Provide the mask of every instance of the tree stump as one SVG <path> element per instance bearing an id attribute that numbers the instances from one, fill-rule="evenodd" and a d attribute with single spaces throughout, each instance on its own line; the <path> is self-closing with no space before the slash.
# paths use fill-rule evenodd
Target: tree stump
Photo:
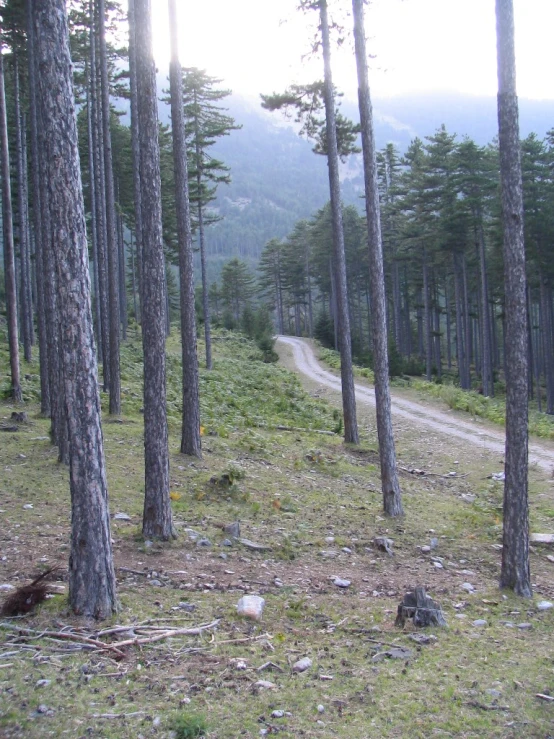
<path id="1" fill-rule="evenodd" d="M 432 625 L 441 626 L 447 626 L 441 607 L 427 595 L 423 587 L 416 587 L 414 592 L 409 592 L 405 594 L 403 601 L 399 604 L 396 618 L 395 625 L 403 627 L 407 619 L 413 619 L 413 622 L 416 627 L 423 627 Z"/>

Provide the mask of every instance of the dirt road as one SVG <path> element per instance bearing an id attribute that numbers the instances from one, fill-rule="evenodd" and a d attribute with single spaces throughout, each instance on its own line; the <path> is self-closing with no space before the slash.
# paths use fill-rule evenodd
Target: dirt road
<path id="1" fill-rule="evenodd" d="M 505 438 L 504 433 L 499 427 L 481 425 L 477 430 L 474 423 L 454 417 L 447 412 L 432 408 L 397 396 L 392 392 L 392 409 L 393 419 L 402 418 L 412 423 L 477 446 L 482 450 L 503 454 Z M 340 392 L 341 388 L 340 378 L 319 364 L 309 343 L 299 338 L 284 336 L 278 336 L 278 344 L 291 350 L 295 369 L 314 382 Z M 535 464 L 549 473 L 554 470 L 554 451 L 547 444 L 532 440 L 529 444 L 529 464 Z M 356 382 L 356 399 L 359 404 L 375 405 L 374 389 Z"/>

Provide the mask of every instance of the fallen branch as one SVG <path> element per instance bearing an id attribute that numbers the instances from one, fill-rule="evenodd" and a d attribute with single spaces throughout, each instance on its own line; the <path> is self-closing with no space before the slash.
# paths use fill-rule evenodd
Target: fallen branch
<path id="1" fill-rule="evenodd" d="M 492 705 L 483 704 L 476 701 L 470 701 L 465 704 L 469 706 L 480 709 L 480 710 L 491 711 L 497 710 L 506 711 L 510 710 L 509 706 Z"/>
<path id="2" fill-rule="evenodd" d="M 104 642 L 68 632 L 58 632 L 44 631 L 38 632 L 18 626 L 2 623 L 1 626 L 16 631 L 21 635 L 36 639 L 44 637 L 55 639 L 67 640 L 84 645 L 91 645 L 104 651 L 113 651 L 120 658 L 125 657 L 124 653 L 119 650 L 117 645 L 111 645 Z"/>
<path id="3" fill-rule="evenodd" d="M 550 702 L 554 702 L 554 696 L 547 695 L 545 694 L 540 693 L 536 694 L 536 697 L 542 700 L 544 700 Z"/>
<path id="4" fill-rule="evenodd" d="M 225 640 L 217 642 L 215 646 L 219 646 L 223 644 L 240 643 L 259 640 L 262 639 L 270 639 L 274 637 L 268 633 L 264 633 L 266 634 L 258 635 L 259 636 L 241 638 Z"/>
<path id="5" fill-rule="evenodd" d="M 323 435 L 336 436 L 337 434 L 332 431 L 311 429 L 295 427 L 286 426 L 282 425 L 276 425 L 274 430 L 279 430 L 293 432 L 309 433 L 313 433 Z"/>
<path id="6" fill-rule="evenodd" d="M 92 718 L 116 719 L 123 719 L 143 715 L 147 712 L 143 711 L 135 711 L 137 712 L 125 713 L 121 713 L 117 714 L 113 713 L 97 714 L 92 714 Z"/>
<path id="7" fill-rule="evenodd" d="M 218 619 L 210 623 L 192 628 L 171 629 L 154 635 L 150 637 L 138 638 L 133 638 L 121 641 L 108 646 L 114 649 L 119 649 L 126 646 L 133 645 L 140 645 L 152 643 L 165 639 L 177 636 L 186 635 L 198 635 L 205 631 L 215 627 L 219 623 L 220 619 Z"/>

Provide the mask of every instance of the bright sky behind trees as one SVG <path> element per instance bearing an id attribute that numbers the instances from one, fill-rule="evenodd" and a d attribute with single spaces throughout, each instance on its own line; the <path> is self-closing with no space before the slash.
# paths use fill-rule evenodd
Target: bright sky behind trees
<path id="1" fill-rule="evenodd" d="M 494 0 L 374 0 L 366 12 L 368 48 L 375 57 L 371 63 L 371 90 L 379 96 L 421 91 L 448 90 L 485 95 L 496 95 L 496 52 Z M 321 77 L 321 62 L 300 59 L 309 51 L 309 41 L 315 30 L 316 13 L 309 13 L 307 17 L 296 11 L 297 0 L 180 0 L 181 63 L 185 66 L 197 66 L 223 79 L 223 84 L 237 93 L 250 95 L 282 89 L 290 83 Z M 521 97 L 554 99 L 554 46 L 551 37 L 554 26 L 554 0 L 514 0 L 516 19 L 516 41 L 518 93 Z M 356 96 L 356 78 L 352 48 L 349 40 L 334 56 L 334 76 L 336 84 L 352 99 Z M 168 67 L 169 49 L 167 25 L 167 0 L 152 0 L 156 58 L 161 69 Z M 340 20 L 350 32 L 351 19 L 344 16 Z M 350 0 L 341 0 L 342 7 L 350 11 Z"/>

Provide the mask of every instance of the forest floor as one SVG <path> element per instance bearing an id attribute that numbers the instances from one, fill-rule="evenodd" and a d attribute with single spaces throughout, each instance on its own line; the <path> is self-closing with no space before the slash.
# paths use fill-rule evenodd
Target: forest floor
<path id="1" fill-rule="evenodd" d="M 123 353 L 123 415 L 103 420 L 120 612 L 107 622 L 94 623 L 70 615 L 64 595 L 55 595 L 30 616 L 0 619 L 0 737 L 208 737 L 222 739 L 278 734 L 284 737 L 554 737 L 554 660 L 551 647 L 554 610 L 543 605 L 554 600 L 554 550 L 539 545 L 530 551 L 534 598 L 526 601 L 497 589 L 501 552 L 502 484 L 491 476 L 502 471 L 502 454 L 397 416 L 395 426 L 405 517 L 395 521 L 382 516 L 374 410 L 367 404 L 359 404 L 360 447 L 345 445 L 338 433 L 338 394 L 309 379 L 305 388 L 284 368 L 262 364 L 250 343 L 223 334 L 215 342 L 215 370 L 201 373 L 203 460 L 179 455 L 179 344 L 172 338 L 168 345 L 168 402 L 170 433 L 172 506 L 178 538 L 171 543 L 145 542 L 141 535 L 143 468 L 139 341 L 131 340 Z M 28 421 L 0 436 L 0 598 L 47 567 L 58 565 L 53 584 L 65 586 L 70 528 L 70 508 L 67 475 L 48 439 L 48 421 L 38 416 L 35 365 L 25 369 Z M 396 610 L 405 593 L 420 585 L 440 604 L 449 627 L 395 626 Z M 553 533 L 554 485 L 551 470 L 534 463 L 530 470 L 531 531 Z M 260 595 L 266 602 L 260 622 L 239 617 L 236 606 L 243 595 Z M 0 403 L 0 425 L 12 426 L 10 402 Z M 240 539 L 234 539 L 223 527 L 240 521 Z M 379 547 L 378 536 L 392 539 L 392 556 Z M 305 657 L 312 661 L 304 672 L 293 666 Z M 440 404 L 419 399 L 433 414 Z"/>

